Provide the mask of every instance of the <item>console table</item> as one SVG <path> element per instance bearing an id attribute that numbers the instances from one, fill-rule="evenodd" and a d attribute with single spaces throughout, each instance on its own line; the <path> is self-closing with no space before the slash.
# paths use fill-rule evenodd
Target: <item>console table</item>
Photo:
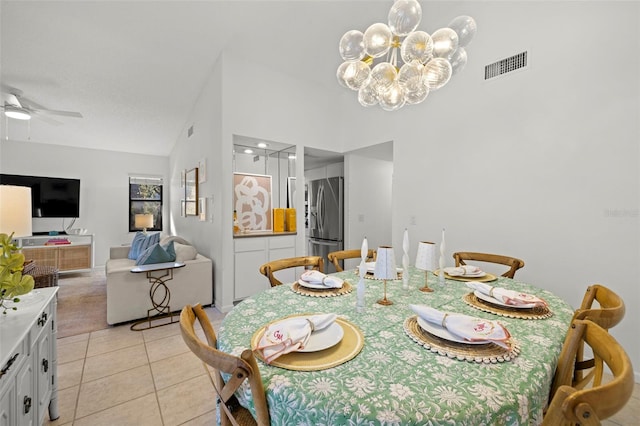
<path id="1" fill-rule="evenodd" d="M 45 409 L 49 409 L 49 418 L 53 420 L 59 418 L 57 391 L 57 335 L 56 318 L 57 296 L 58 287 L 49 287 L 35 290 L 26 295 L 20 296 L 21 301 L 15 305 L 17 309 L 4 315 L 0 313 L 0 424 L 15 425 L 40 425 L 44 423 Z"/>
<path id="2" fill-rule="evenodd" d="M 94 238 L 92 234 L 86 234 L 78 235 L 67 234 L 63 235 L 50 236 L 46 235 L 14 238 L 14 242 L 22 248 L 22 252 L 27 260 L 34 260 L 37 265 L 53 267 L 58 269 L 59 273 L 74 272 L 81 272 L 90 271 L 94 265 Z M 68 240 L 70 244 L 57 244 L 47 245 L 48 241 L 57 238 L 64 238 Z"/>
<path id="3" fill-rule="evenodd" d="M 131 273 L 145 273 L 151 285 L 149 293 L 150 299 L 153 307 L 147 311 L 147 318 L 133 323 L 129 329 L 138 331 L 170 324 L 178 321 L 174 321 L 173 314 L 170 307 L 170 290 L 165 283 L 173 278 L 173 269 L 184 267 L 186 263 L 180 262 L 167 262 L 161 263 L 137 266 L 131 269 Z M 163 318 L 170 318 L 169 322 L 165 322 L 152 326 L 151 321 Z M 146 327 L 141 326 L 145 323 L 147 323 Z"/>

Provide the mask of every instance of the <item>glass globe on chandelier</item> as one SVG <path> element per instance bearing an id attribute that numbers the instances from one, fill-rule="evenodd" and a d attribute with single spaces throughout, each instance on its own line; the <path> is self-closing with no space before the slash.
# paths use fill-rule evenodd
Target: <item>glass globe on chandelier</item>
<path id="1" fill-rule="evenodd" d="M 467 54 L 465 48 L 476 34 L 476 24 L 472 17 L 460 16 L 452 20 L 448 27 L 439 29 L 430 35 L 423 31 L 416 31 L 422 17 L 422 9 L 417 0 L 396 0 L 388 13 L 388 24 L 378 23 L 373 24 L 363 33 L 357 30 L 351 30 L 344 34 L 339 43 L 339 52 L 344 61 L 337 70 L 337 79 L 341 85 L 358 92 L 358 101 L 364 106 L 380 105 L 384 110 L 393 111 L 401 108 L 406 104 L 418 104 L 425 100 L 430 92 L 443 87 L 451 77 L 463 69 L 467 61 Z"/>

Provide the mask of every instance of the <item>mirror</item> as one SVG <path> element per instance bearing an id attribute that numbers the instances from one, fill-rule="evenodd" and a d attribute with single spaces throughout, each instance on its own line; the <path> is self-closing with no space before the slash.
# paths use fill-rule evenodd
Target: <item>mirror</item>
<path id="1" fill-rule="evenodd" d="M 272 191 L 271 196 L 272 208 L 279 208 L 296 207 L 291 205 L 293 194 L 289 193 L 295 189 L 296 146 L 267 140 L 237 135 L 233 135 L 233 172 L 270 176 L 272 177 Z"/>

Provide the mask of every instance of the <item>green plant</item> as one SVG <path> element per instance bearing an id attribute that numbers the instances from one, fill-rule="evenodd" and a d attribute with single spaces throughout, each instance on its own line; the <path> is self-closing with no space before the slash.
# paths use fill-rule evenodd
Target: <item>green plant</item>
<path id="1" fill-rule="evenodd" d="M 23 254 L 18 252 L 18 249 L 12 241 L 13 233 L 9 235 L 2 233 L 0 236 L 0 309 L 4 315 L 8 309 L 17 310 L 15 306 L 9 308 L 5 302 L 10 301 L 16 303 L 20 301 L 19 296 L 30 292 L 34 286 L 34 280 L 32 276 L 22 274 L 23 267 L 25 259 Z"/>

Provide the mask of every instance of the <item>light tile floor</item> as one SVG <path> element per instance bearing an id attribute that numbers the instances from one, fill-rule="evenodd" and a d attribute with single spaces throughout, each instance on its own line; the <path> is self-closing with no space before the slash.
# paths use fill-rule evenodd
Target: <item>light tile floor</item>
<path id="1" fill-rule="evenodd" d="M 99 426 L 104 425 L 133 426 L 216 425 L 216 412 L 212 387 L 200 361 L 192 354 L 182 340 L 178 322 L 170 325 L 143 331 L 131 331 L 128 325 L 124 325 L 58 340 L 58 373 L 60 418 L 55 421 L 45 421 L 45 425 Z M 607 425 L 627 426 L 640 424 L 640 384 L 635 384 L 633 396 L 624 409 L 602 424 Z M 225 315 L 212 308 L 206 308 L 216 331 Z"/>
<path id="2" fill-rule="evenodd" d="M 55 421 L 45 420 L 45 425 L 99 426 L 104 425 L 134 426 L 216 425 L 216 411 L 212 386 L 200 360 L 192 354 L 181 338 L 178 322 L 169 325 L 142 331 L 131 331 L 128 324 L 90 333 L 58 339 L 58 389 L 60 418 Z M 213 308 L 206 308 L 207 313 L 216 331 L 225 315 Z"/>

